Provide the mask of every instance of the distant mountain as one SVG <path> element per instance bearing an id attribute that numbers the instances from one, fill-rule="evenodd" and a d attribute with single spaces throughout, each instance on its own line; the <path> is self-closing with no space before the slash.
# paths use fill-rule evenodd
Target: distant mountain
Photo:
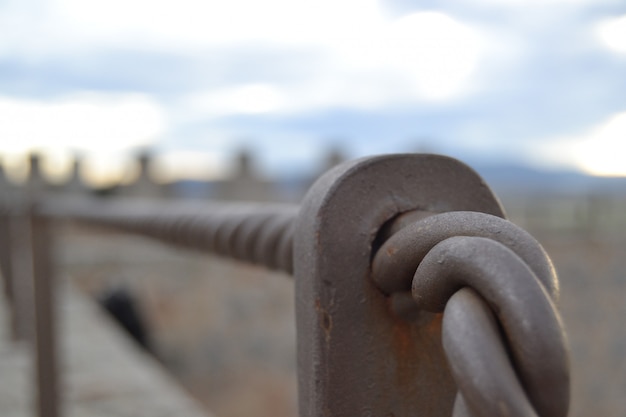
<path id="1" fill-rule="evenodd" d="M 617 178 L 597 177 L 572 170 L 558 170 L 540 169 L 514 161 L 495 162 L 486 160 L 473 160 L 469 158 L 460 158 L 463 162 L 475 170 L 498 195 L 521 195 L 530 194 L 573 195 L 606 194 L 626 196 L 626 177 Z M 298 201 L 316 178 L 310 173 L 295 169 L 291 169 L 274 176 L 277 196 L 282 199 L 289 201 Z M 172 196 L 204 199 L 215 195 L 216 189 L 216 183 L 212 182 L 193 180 L 180 180 L 168 185 Z"/>
<path id="2" fill-rule="evenodd" d="M 498 193 L 525 193 L 529 192 L 542 193 L 583 194 L 596 193 L 606 193 L 610 194 L 621 193 L 626 194 L 626 177 L 596 177 L 572 170 L 556 170 L 540 169 L 514 162 L 506 162 L 498 163 L 490 162 L 466 161 L 466 163 L 479 173 L 487 183 Z"/>

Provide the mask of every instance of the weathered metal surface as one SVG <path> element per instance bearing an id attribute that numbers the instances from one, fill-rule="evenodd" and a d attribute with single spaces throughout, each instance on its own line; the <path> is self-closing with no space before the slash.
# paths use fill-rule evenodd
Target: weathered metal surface
<path id="1" fill-rule="evenodd" d="M 286 204 L 202 203 L 178 203 L 139 201 L 113 201 L 105 202 L 89 200 L 77 200 L 75 201 L 49 201 L 41 209 L 42 214 L 54 217 L 69 218 L 109 227 L 154 238 L 165 243 L 224 256 L 251 263 L 260 264 L 268 268 L 281 270 L 290 274 L 292 270 L 292 224 L 297 214 L 298 206 Z"/>
<path id="2" fill-rule="evenodd" d="M 515 398 L 511 391 L 506 391 L 501 375 L 507 369 L 496 367 L 490 358 L 495 349 L 505 349 L 492 340 L 472 343 L 477 337 L 486 332 L 485 327 L 475 325 L 463 331 L 465 323 L 459 322 L 460 313 L 456 314 L 455 326 L 446 323 L 446 315 L 451 307 L 448 300 L 461 288 L 468 287 L 475 290 L 495 314 L 502 329 L 514 365 L 522 385 L 538 415 L 544 416 L 565 417 L 568 411 L 569 399 L 569 364 L 565 336 L 559 316 L 544 287 L 524 261 L 512 251 L 496 241 L 480 237 L 453 237 L 440 242 L 426 256 L 417 268 L 413 282 L 413 297 L 419 307 L 432 312 L 444 312 L 444 343 L 446 338 L 455 342 L 444 344 L 449 361 L 458 364 L 457 369 L 465 369 L 454 374 L 471 410 L 477 415 L 492 416 L 513 414 L 513 400 L 522 401 L 523 397 Z M 498 406 L 502 408 L 499 413 L 494 413 Z M 465 313 L 470 314 L 469 308 L 464 308 Z"/>
<path id="3" fill-rule="evenodd" d="M 51 256 L 51 244 L 49 226 L 49 220 L 33 212 L 29 219 L 31 226 L 31 235 L 30 239 L 32 258 L 32 270 L 34 286 L 34 305 L 36 368 L 37 408 L 39 417 L 59 417 L 61 413 L 61 406 L 57 351 L 57 331 L 55 285 L 55 276 Z"/>
<path id="4" fill-rule="evenodd" d="M 503 219 L 482 213 L 456 212 L 437 214 L 419 212 L 394 222 L 402 225 L 387 225 L 396 232 L 387 234 L 388 238 L 377 253 L 373 262 L 373 277 L 378 287 L 396 299 L 403 297 L 402 306 L 394 309 L 409 319 L 407 312 L 414 316 L 421 310 L 444 313 L 444 344 L 447 339 L 446 353 L 456 380 L 470 402 L 468 409 L 463 396 L 456 401 L 455 415 L 527 415 L 524 410 L 538 409 L 540 415 L 565 417 L 569 401 L 569 367 L 566 341 L 559 317 L 551 301 L 558 299 L 558 280 L 550 260 L 540 244 L 523 230 Z M 480 310 L 488 309 L 479 298 L 467 301 L 470 296 L 457 297 L 452 295 L 465 286 L 476 289 L 498 316 L 508 340 L 492 337 L 489 324 Z M 519 375 L 511 376 L 511 366 L 504 360 L 497 361 L 499 351 L 511 350 L 515 367 Z M 412 285 L 413 306 L 406 296 L 406 291 Z M 457 313 L 454 320 L 447 316 L 449 310 Z M 518 386 L 524 386 L 526 391 L 515 391 Z M 457 300 L 465 300 L 460 308 Z"/>
<path id="5" fill-rule="evenodd" d="M 305 198 L 296 224 L 294 250 L 298 339 L 299 403 L 301 417 L 341 416 L 447 416 L 451 414 L 456 388 L 448 369 L 441 344 L 441 315 L 422 314 L 412 324 L 395 314 L 392 300 L 376 287 L 372 278 L 370 264 L 380 234 L 387 222 L 403 213 L 419 210 L 428 212 L 477 211 L 503 216 L 503 212 L 497 200 L 481 179 L 468 167 L 450 158 L 431 155 L 390 155 L 346 163 L 325 174 L 311 189 Z"/>
<path id="6" fill-rule="evenodd" d="M 373 262 L 373 277 L 380 289 L 388 294 L 410 290 L 414 272 L 425 255 L 438 243 L 448 238 L 458 236 L 467 236 L 486 237 L 499 242 L 512 250 L 526 262 L 540 279 L 553 298 L 558 298 L 558 282 L 553 265 L 541 245 L 527 232 L 503 218 L 483 213 L 458 211 L 433 215 L 407 224 L 386 240 L 376 255 Z"/>
<path id="7" fill-rule="evenodd" d="M 565 336 L 553 302 L 558 298 L 558 282 L 552 264 L 540 245 L 527 233 L 507 221 L 497 199 L 474 171 L 457 161 L 440 155 L 386 155 L 346 163 L 325 174 L 309 191 L 300 210 L 296 205 L 221 203 L 201 204 L 124 201 L 56 201 L 49 199 L 29 215 L 15 215 L 9 223 L 12 274 L 22 283 L 34 282 L 37 343 L 41 416 L 58 416 L 54 330 L 53 289 L 48 223 L 51 218 L 76 219 L 154 238 L 162 242 L 233 258 L 295 274 L 300 417 L 343 416 L 497 416 L 566 416 L 569 399 L 569 376 Z M 4 253 L 0 245 L 0 261 L 6 264 Z"/>
<path id="8" fill-rule="evenodd" d="M 10 222 L 8 208 L 4 207 L 0 201 L 0 272 L 2 276 L 4 293 L 5 298 L 10 308 L 9 315 L 11 336 L 17 338 L 18 327 L 17 318 L 13 311 L 13 307 L 15 304 L 15 287 L 13 273 L 13 262 L 11 254 L 10 235 Z"/>
<path id="9" fill-rule="evenodd" d="M 3 242 L 0 250 L 4 279 L 9 281 L 11 286 L 9 301 L 15 338 L 27 341 L 32 344 L 34 356 L 33 373 L 33 386 L 37 387 L 33 399 L 36 415 L 40 417 L 60 417 L 59 375 L 58 370 L 56 332 L 56 313 L 54 291 L 55 284 L 51 258 L 51 246 L 47 219 L 36 214 L 30 201 L 0 201 L 0 238 Z"/>
<path id="10" fill-rule="evenodd" d="M 453 416 L 493 417 L 503 415 L 509 417 L 538 417 L 516 374 L 505 346 L 502 342 L 500 329 L 492 311 L 476 292 L 467 286 L 453 294 L 446 306 L 443 321 L 443 343 L 450 366 L 460 391 L 456 398 Z M 468 400 L 471 404 L 472 413 L 468 405 Z"/>
<path id="11" fill-rule="evenodd" d="M 25 208 L 20 206 L 11 211 L 8 217 L 9 228 L 8 239 L 11 259 L 10 263 L 13 292 L 13 296 L 11 305 L 13 318 L 15 326 L 15 337 L 20 340 L 33 341 L 35 336 L 33 298 L 33 287 L 31 241 L 31 223 Z"/>

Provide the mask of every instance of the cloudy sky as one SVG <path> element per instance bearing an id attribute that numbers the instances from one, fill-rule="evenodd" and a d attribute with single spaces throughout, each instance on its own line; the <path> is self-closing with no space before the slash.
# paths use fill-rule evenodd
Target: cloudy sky
<path id="1" fill-rule="evenodd" d="M 89 176 L 122 175 L 126 155 L 148 145 L 175 175 L 212 175 L 234 151 L 246 146 L 257 152 L 263 167 L 281 171 L 317 164 L 328 149 L 336 148 L 349 157 L 381 153 L 427 150 L 468 158 L 519 160 L 539 166 L 568 166 L 599 175 L 626 175 L 626 3 L 619 0 L 384 0 L 317 0 L 313 2 L 278 0 L 231 0 L 224 2 L 201 0 L 5 0 L 0 2 L 0 158 L 8 168 L 16 167 L 29 150 L 47 151 L 50 169 L 60 166 L 72 152 L 80 152 L 90 163 Z"/>

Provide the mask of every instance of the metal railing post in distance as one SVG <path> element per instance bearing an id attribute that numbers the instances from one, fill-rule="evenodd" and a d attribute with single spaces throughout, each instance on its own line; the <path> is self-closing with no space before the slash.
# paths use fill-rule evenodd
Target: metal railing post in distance
<path id="1" fill-rule="evenodd" d="M 13 287 L 12 311 L 15 328 L 15 339 L 34 343 L 35 332 L 34 325 L 34 295 L 32 269 L 31 224 L 23 205 L 17 204 L 10 209 L 8 237 L 11 260 L 10 264 Z"/>
<path id="2" fill-rule="evenodd" d="M 441 341 L 442 315 L 419 312 L 417 320 L 410 322 L 398 315 L 394 298 L 387 296 L 373 283 L 371 261 L 387 223 L 403 213 L 419 210 L 434 213 L 453 211 L 478 211 L 502 217 L 503 211 L 497 199 L 474 171 L 457 161 L 443 156 L 414 154 L 383 156 L 345 163 L 328 172 L 314 184 L 305 198 L 296 223 L 294 238 L 294 271 L 296 290 L 296 302 L 298 373 L 300 417 L 343 416 L 449 416 L 452 411 L 456 388 L 444 356 Z"/>
<path id="3" fill-rule="evenodd" d="M 15 310 L 15 288 L 11 251 L 10 220 L 8 207 L 3 206 L 0 201 L 0 271 L 2 276 L 3 282 L 4 295 L 9 308 L 10 331 L 11 335 L 15 341 L 18 337 L 18 331 L 17 316 Z"/>
<path id="4" fill-rule="evenodd" d="M 55 276 L 52 264 L 51 253 L 50 227 L 48 219 L 36 213 L 35 209 L 31 208 L 29 218 L 32 232 L 30 241 L 32 254 L 32 268 L 34 287 L 35 346 L 36 356 L 37 408 L 39 417 L 60 417 L 59 384 L 59 379 L 57 353 L 57 344 L 55 296 Z"/>

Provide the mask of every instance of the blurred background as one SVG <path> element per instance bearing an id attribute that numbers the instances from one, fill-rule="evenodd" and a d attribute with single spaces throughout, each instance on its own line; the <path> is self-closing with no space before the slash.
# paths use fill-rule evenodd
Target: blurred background
<path id="1" fill-rule="evenodd" d="M 297 202 L 317 176 L 340 161 L 374 154 L 412 152 L 440 153 L 459 158 L 477 170 L 495 190 L 513 220 L 536 236 L 554 259 L 563 286 L 561 309 L 571 338 L 574 375 L 572 415 L 626 416 L 626 329 L 621 321 L 626 314 L 626 5 L 620 0 L 332 1 L 146 1 L 8 0 L 0 3 L 0 193 L 18 193 L 24 184 L 59 193 L 85 193 L 102 197 L 133 196 L 161 199 L 183 198 Z M 293 320 L 293 286 L 289 278 L 203 256 L 169 251 L 155 244 L 119 235 L 72 228 L 65 230 L 59 251 L 62 271 L 82 291 L 100 302 L 115 288 L 123 287 L 135 300 L 149 329 L 152 353 L 201 401 L 220 416 L 295 416 L 295 330 Z"/>

